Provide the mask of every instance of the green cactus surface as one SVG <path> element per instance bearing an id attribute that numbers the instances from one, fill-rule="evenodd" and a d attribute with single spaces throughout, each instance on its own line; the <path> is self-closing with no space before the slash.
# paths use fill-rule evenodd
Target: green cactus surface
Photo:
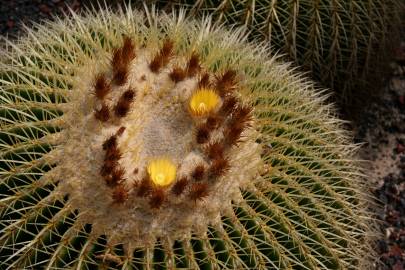
<path id="1" fill-rule="evenodd" d="M 333 89 L 343 104 L 352 102 L 352 96 L 357 98 L 362 94 L 369 96 L 378 81 L 375 77 L 380 78 L 389 54 L 390 49 L 397 33 L 396 28 L 399 24 L 402 7 L 402 1 L 398 0 L 292 0 L 199 0 L 195 1 L 185 0 L 149 0 L 161 7 L 171 8 L 186 7 L 194 14 L 199 12 L 211 13 L 222 22 L 246 26 L 251 32 L 251 37 L 268 42 L 274 51 L 278 51 L 286 55 L 288 59 L 312 73 L 314 79 L 326 87 Z"/>
<path id="2" fill-rule="evenodd" d="M 333 107 L 324 104 L 327 96 L 304 77 L 270 54 L 266 46 L 248 42 L 243 29 L 226 30 L 214 24 L 211 16 L 199 21 L 188 18 L 184 10 L 166 14 L 151 10 L 139 11 L 126 7 L 117 13 L 107 9 L 80 14 L 72 13 L 66 18 L 44 23 L 27 30 L 25 36 L 16 41 L 4 40 L 0 60 L 0 269 L 369 269 L 374 260 L 370 240 L 376 232 L 368 210 L 367 186 L 357 161 L 353 157 L 357 148 L 334 115 Z"/>

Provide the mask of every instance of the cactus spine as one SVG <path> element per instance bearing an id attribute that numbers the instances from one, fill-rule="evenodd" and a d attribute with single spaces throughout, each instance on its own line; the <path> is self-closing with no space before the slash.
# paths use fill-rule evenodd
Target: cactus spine
<path id="1" fill-rule="evenodd" d="M 373 232 L 367 208 L 368 201 L 362 191 L 364 182 L 358 167 L 352 156 L 356 149 L 331 113 L 332 109 L 324 104 L 325 96 L 314 88 L 313 84 L 267 53 L 267 48 L 247 42 L 242 30 L 228 32 L 220 27 L 213 27 L 210 17 L 200 22 L 186 18 L 182 10 L 177 14 L 142 13 L 127 7 L 123 12 L 90 11 L 83 16 L 72 13 L 70 18 L 38 26 L 17 43 L 6 41 L 0 64 L 1 117 L 0 202 L 0 267 L 6 269 L 126 268 L 139 269 L 334 269 L 367 268 L 372 254 L 367 241 Z"/>

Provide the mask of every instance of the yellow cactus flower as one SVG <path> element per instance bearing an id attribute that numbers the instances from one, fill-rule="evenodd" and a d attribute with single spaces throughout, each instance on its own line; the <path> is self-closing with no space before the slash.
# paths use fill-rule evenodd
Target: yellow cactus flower
<path id="1" fill-rule="evenodd" d="M 147 168 L 148 173 L 152 182 L 156 185 L 161 186 L 167 186 L 171 184 L 175 179 L 176 175 L 176 167 L 174 163 L 168 159 L 162 158 L 151 160 Z"/>
<path id="2" fill-rule="evenodd" d="M 213 111 L 215 110 L 215 109 L 218 105 L 220 101 L 219 95 L 214 91 L 215 90 L 202 88 L 202 89 L 197 90 L 192 96 L 189 104 L 190 112 L 195 116 L 203 116 L 207 115 Z"/>

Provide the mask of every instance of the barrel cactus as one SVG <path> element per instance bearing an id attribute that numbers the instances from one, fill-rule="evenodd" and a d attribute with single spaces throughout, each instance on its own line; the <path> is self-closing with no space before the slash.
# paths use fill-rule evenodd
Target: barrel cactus
<path id="1" fill-rule="evenodd" d="M 243 30 L 235 29 L 231 32 L 213 24 L 210 16 L 199 22 L 188 18 L 183 11 L 167 14 L 148 10 L 141 12 L 128 7 L 118 12 L 109 10 L 89 11 L 82 15 L 73 13 L 65 19 L 37 25 L 18 41 L 5 41 L 0 63 L 1 141 L 0 177 L 0 269 L 333 269 L 368 268 L 372 260 L 369 238 L 373 236 L 373 226 L 367 209 L 368 201 L 361 171 L 352 156 L 356 148 L 333 114 L 333 108 L 324 104 L 325 95 L 314 88 L 313 84 L 274 56 L 270 56 L 263 45 L 249 43 Z"/>
<path id="2" fill-rule="evenodd" d="M 392 43 L 398 35 L 396 29 L 399 25 L 400 12 L 403 8 L 401 0 L 328 0 L 324 1 L 316 0 L 292 1 L 260 0 L 256 1 L 244 0 L 148 0 L 149 2 L 156 3 L 161 7 L 170 8 L 180 6 L 189 8 L 193 14 L 201 12 L 211 13 L 222 22 L 232 24 L 245 25 L 252 33 L 251 37 L 256 39 L 265 40 L 276 50 L 281 52 L 298 65 L 311 72 L 315 80 L 334 90 L 338 99 L 344 104 L 349 105 L 356 101 L 352 99 L 353 95 L 358 97 L 365 92 L 369 97 L 371 90 L 375 88 L 381 73 L 385 69 L 383 63 L 387 61 Z"/>

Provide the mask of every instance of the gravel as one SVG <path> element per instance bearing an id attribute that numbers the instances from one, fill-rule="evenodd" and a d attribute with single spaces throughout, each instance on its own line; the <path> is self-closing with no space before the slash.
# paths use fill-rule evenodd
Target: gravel
<path id="1" fill-rule="evenodd" d="M 352 125 L 356 135 L 355 140 L 360 143 L 365 143 L 359 154 L 362 159 L 370 161 L 367 166 L 371 190 L 377 198 L 381 208 L 375 210 L 375 217 L 382 221 L 380 228 L 383 236 L 377 242 L 376 248 L 380 256 L 380 264 L 376 265 L 375 269 L 384 269 L 403 270 L 405 266 L 405 35 L 403 35 L 402 42 L 395 51 L 395 58 L 391 64 L 391 75 L 386 81 L 383 95 L 377 100 L 366 108 L 362 118 Z"/>

